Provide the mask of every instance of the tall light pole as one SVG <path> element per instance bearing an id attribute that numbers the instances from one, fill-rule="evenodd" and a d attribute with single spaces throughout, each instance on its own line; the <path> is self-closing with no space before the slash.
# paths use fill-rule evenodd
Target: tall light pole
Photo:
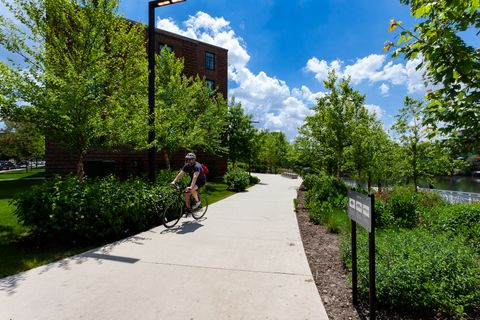
<path id="1" fill-rule="evenodd" d="M 155 138 L 154 119 L 155 120 L 154 112 L 155 102 L 155 16 L 154 14 L 155 8 L 186 1 L 187 0 L 158 0 L 158 1 L 149 1 L 149 13 L 148 36 L 148 50 L 149 72 L 149 91 L 148 89 L 149 97 L 148 101 L 149 107 L 149 126 L 148 143 L 151 144 L 154 142 Z M 150 182 L 155 183 L 155 157 L 156 151 L 155 147 L 151 146 L 148 151 L 148 175 Z"/>

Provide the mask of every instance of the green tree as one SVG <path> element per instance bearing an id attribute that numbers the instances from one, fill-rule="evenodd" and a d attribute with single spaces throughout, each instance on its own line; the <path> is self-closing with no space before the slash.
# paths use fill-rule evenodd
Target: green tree
<path id="1" fill-rule="evenodd" d="M 289 150 L 290 146 L 288 140 L 283 132 L 270 132 L 267 130 L 263 130 L 260 135 L 260 149 L 258 155 L 257 163 L 265 165 L 268 169 L 269 172 L 276 173 L 278 168 L 281 167 L 287 166 L 287 157 Z"/>
<path id="2" fill-rule="evenodd" d="M 11 119 L 18 117 L 32 121 L 43 134 L 66 150 L 75 154 L 77 161 L 77 177 L 82 178 L 84 174 L 83 163 L 84 155 L 93 147 L 118 145 L 116 138 L 131 122 L 125 120 L 138 113 L 145 111 L 147 74 L 144 26 L 127 21 L 118 15 L 118 0 L 14 0 L 12 5 L 2 0 L 22 26 L 18 26 L 4 17 L 0 17 L 0 45 L 14 58 L 7 63 L 0 62 L 0 95 L 1 111 L 4 118 Z M 19 57 L 23 60 L 17 63 L 14 59 Z"/>
<path id="3" fill-rule="evenodd" d="M 175 57 L 175 54 L 164 47 L 160 55 L 157 59 L 155 120 L 156 139 L 155 143 L 158 150 L 163 150 L 168 166 L 169 162 L 168 153 L 178 150 L 207 151 L 213 153 L 220 153 L 224 150 L 222 146 L 222 138 L 226 125 L 227 104 L 222 95 L 214 91 L 207 86 L 204 79 L 198 77 L 188 78 L 183 74 L 184 66 L 183 60 Z"/>
<path id="4" fill-rule="evenodd" d="M 389 135 L 383 130 L 376 129 L 374 132 L 373 145 L 373 157 L 371 165 L 368 169 L 369 182 L 376 183 L 378 190 L 381 191 L 383 184 L 394 185 L 401 181 L 401 165 L 402 157 L 401 146 L 393 141 Z"/>
<path id="5" fill-rule="evenodd" d="M 419 55 L 423 56 L 423 61 L 418 68 L 425 67 L 426 73 L 426 80 L 435 85 L 435 89 L 427 94 L 429 102 L 425 110 L 425 123 L 452 137 L 474 146 L 478 146 L 480 139 L 480 115 L 479 111 L 480 91 L 480 50 L 464 43 L 461 33 L 467 30 L 478 33 L 480 25 L 480 6 L 478 0 L 435 1 L 431 0 L 399 0 L 404 4 L 410 6 L 412 15 L 419 19 L 413 30 L 404 29 L 401 21 L 391 20 L 389 32 L 398 27 L 402 29 L 397 43 L 398 47 L 393 53 L 393 57 L 403 54 L 407 59 L 412 59 Z M 388 42 L 385 49 L 395 46 L 392 42 Z"/>
<path id="6" fill-rule="evenodd" d="M 338 77 L 333 70 L 324 82 L 325 88 L 331 91 L 324 96 L 317 99 L 317 104 L 314 108 L 315 113 L 311 116 L 306 117 L 305 122 L 300 132 L 311 142 L 319 145 L 323 156 L 327 171 L 340 179 L 341 174 L 346 161 L 346 149 L 354 144 L 353 134 L 358 123 L 362 121 L 366 112 L 364 105 L 365 96 L 352 88 L 349 79 L 340 79 L 337 84 Z"/>
<path id="7" fill-rule="evenodd" d="M 411 98 L 407 96 L 404 101 L 404 107 L 400 110 L 398 115 L 396 116 L 397 120 L 393 126 L 393 128 L 399 135 L 400 140 L 404 149 L 404 168 L 403 173 L 409 180 L 411 179 L 415 186 L 415 190 L 417 191 L 418 181 L 420 178 L 428 176 L 428 170 L 425 170 L 425 162 L 427 155 L 427 148 L 428 144 L 424 142 L 427 135 L 424 125 L 423 125 L 421 113 L 423 105 L 422 101 Z"/>
<path id="8" fill-rule="evenodd" d="M 28 122 L 21 123 L 17 122 L 6 121 L 5 128 L 0 130 L 0 156 L 2 159 L 7 158 L 13 158 L 17 160 L 30 160 L 43 159 L 45 155 L 45 140 L 43 135 L 39 134 L 33 125 Z"/>
<path id="9" fill-rule="evenodd" d="M 228 148 L 228 159 L 233 162 L 233 167 L 235 167 L 238 160 L 250 163 L 255 147 L 253 146 L 255 139 L 255 129 L 251 122 L 252 116 L 244 113 L 241 103 L 237 103 L 232 99 L 228 109 L 227 118 L 226 144 Z"/>
<path id="10" fill-rule="evenodd" d="M 375 120 L 375 115 L 369 114 L 365 108 L 361 108 L 355 121 L 356 123 L 352 135 L 352 145 L 347 150 L 347 159 L 350 159 L 352 169 L 355 172 L 354 177 L 358 185 L 363 181 L 367 182 L 369 191 L 374 180 L 377 180 L 377 185 L 381 175 L 380 170 L 385 159 L 382 157 L 382 153 L 386 143 L 387 143 L 388 137 L 384 130 L 381 121 Z"/>

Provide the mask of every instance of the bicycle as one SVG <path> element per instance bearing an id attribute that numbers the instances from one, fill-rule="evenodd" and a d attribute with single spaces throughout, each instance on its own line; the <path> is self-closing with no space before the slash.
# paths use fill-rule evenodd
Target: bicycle
<path id="1" fill-rule="evenodd" d="M 186 211 L 185 200 L 184 196 L 185 192 L 180 186 L 176 185 L 173 187 L 178 190 L 173 199 L 166 207 L 163 213 L 162 218 L 162 222 L 165 227 L 170 229 L 176 225 L 184 214 L 184 211 Z M 208 196 L 206 195 L 201 196 L 200 191 L 200 187 L 197 192 L 201 205 L 196 209 L 190 212 L 195 220 L 199 220 L 205 215 L 208 208 Z M 196 203 L 193 197 L 190 193 L 191 199 L 190 204 Z M 188 211 L 187 214 L 188 217 Z"/>

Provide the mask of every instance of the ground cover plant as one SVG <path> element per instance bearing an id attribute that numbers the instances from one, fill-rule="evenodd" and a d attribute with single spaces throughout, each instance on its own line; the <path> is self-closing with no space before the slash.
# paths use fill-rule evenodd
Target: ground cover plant
<path id="1" fill-rule="evenodd" d="M 399 187 L 376 195 L 377 228 L 376 235 L 376 249 L 377 299 L 381 308 L 429 316 L 441 314 L 447 318 L 476 318 L 480 313 L 480 260 L 478 244 L 480 237 L 480 204 L 462 204 L 452 205 L 445 202 L 435 193 L 416 192 L 410 187 Z M 315 177 L 305 176 L 305 197 L 310 219 L 326 226 L 328 231 L 342 233 L 342 261 L 347 268 L 351 268 L 350 223 L 347 215 L 342 193 L 333 191 L 332 177 L 328 178 L 321 174 Z M 363 300 L 368 301 L 368 248 L 367 232 L 358 227 L 358 256 L 359 292 Z M 343 216 L 346 221 L 340 222 L 339 216 Z M 315 183 L 324 183 L 320 187 Z"/>

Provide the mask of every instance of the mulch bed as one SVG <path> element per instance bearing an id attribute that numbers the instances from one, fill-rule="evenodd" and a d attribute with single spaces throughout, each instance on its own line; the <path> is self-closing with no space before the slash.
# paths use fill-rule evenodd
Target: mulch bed
<path id="1" fill-rule="evenodd" d="M 301 187 L 297 195 L 299 202 L 296 212 L 299 227 L 305 252 L 318 290 L 330 320 L 346 320 L 369 319 L 368 305 L 366 301 L 360 302 L 359 308 L 355 308 L 352 303 L 352 288 L 349 279 L 350 271 L 345 269 L 341 260 L 339 247 L 340 243 L 339 235 L 327 232 L 326 227 L 315 224 L 308 219 L 308 213 L 304 207 L 303 191 Z M 384 310 L 377 310 L 376 315 L 376 319 L 383 320 L 402 320 L 445 319 L 438 315 L 416 315 L 400 314 L 392 311 Z"/>

